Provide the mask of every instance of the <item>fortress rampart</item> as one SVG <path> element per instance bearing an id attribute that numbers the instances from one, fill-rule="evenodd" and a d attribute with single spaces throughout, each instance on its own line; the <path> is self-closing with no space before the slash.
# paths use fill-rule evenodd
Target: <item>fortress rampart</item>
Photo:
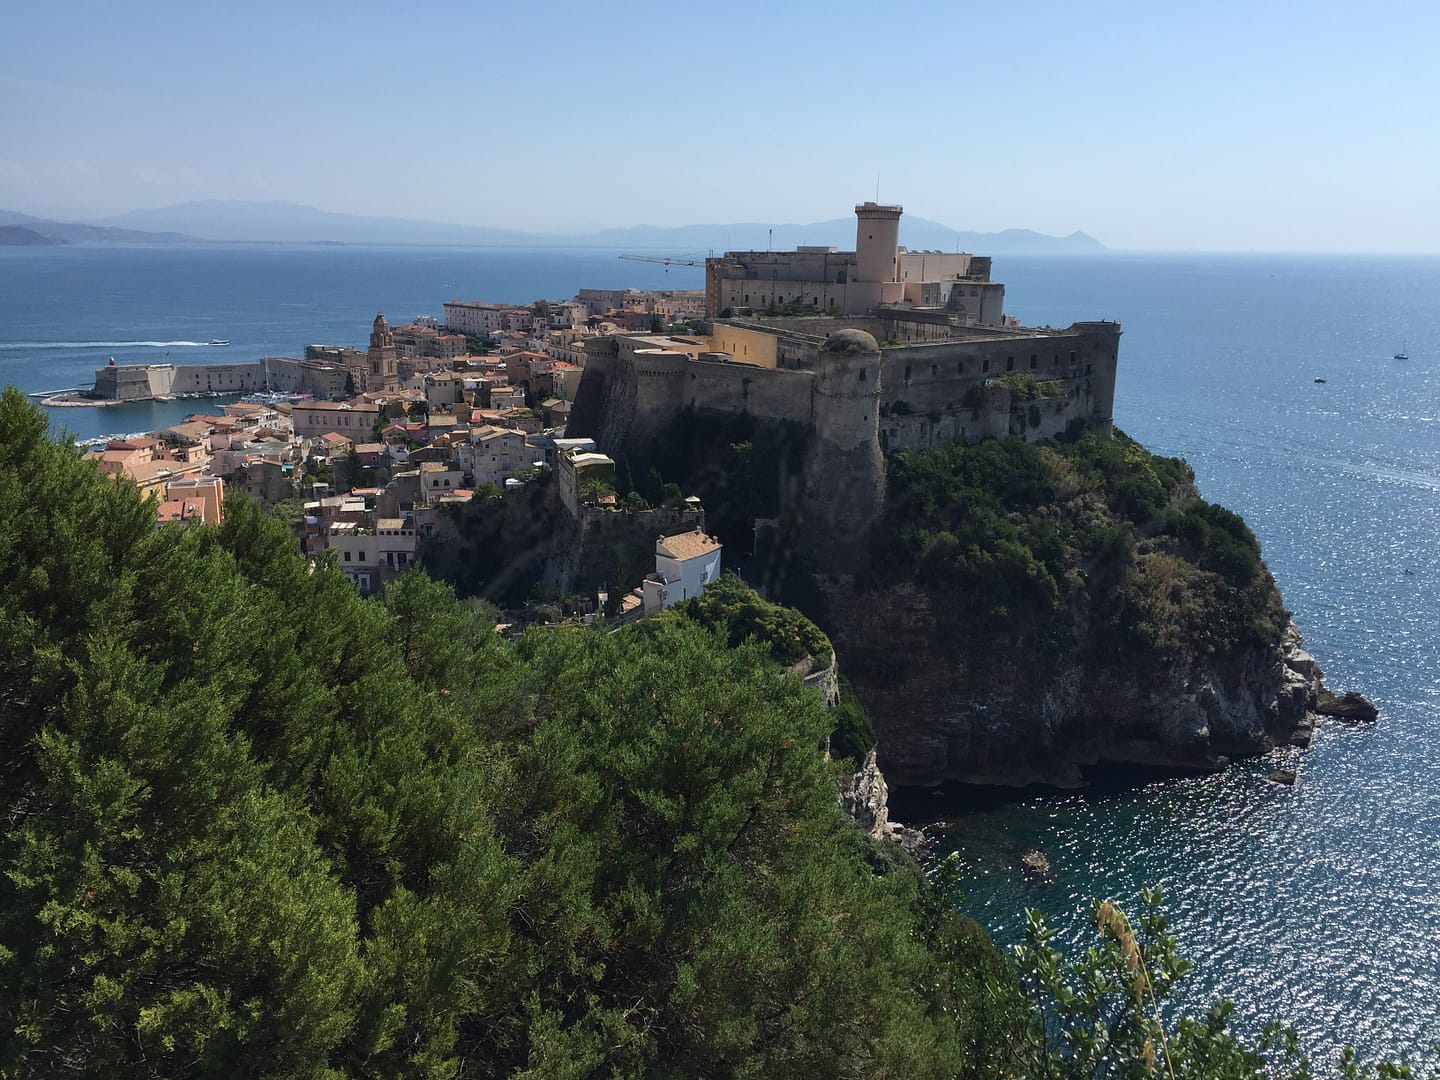
<path id="1" fill-rule="evenodd" d="M 653 434 L 685 410 L 795 422 L 817 429 L 823 396 L 832 412 L 848 397 L 859 401 L 877 397 L 875 408 L 859 410 L 870 433 L 888 452 L 954 440 L 973 442 L 1009 433 L 1028 439 L 1052 437 L 1077 420 L 1105 431 L 1111 426 L 1120 326 L 1110 322 L 1077 323 L 1063 330 L 951 328 L 952 337 L 942 340 L 888 338 L 882 346 L 875 335 L 902 324 L 901 320 L 853 319 L 798 319 L 744 324 L 745 330 L 779 332 L 779 366 L 771 368 L 739 362 L 725 355 L 624 347 L 624 338 L 591 343 L 568 434 L 594 437 L 604 452 L 626 451 L 644 434 Z M 836 335 L 859 333 L 869 339 L 867 364 L 856 366 L 854 385 L 833 378 L 837 357 L 824 346 Z"/>
<path id="2" fill-rule="evenodd" d="M 1063 329 L 956 326 L 940 313 L 898 311 L 869 317 L 734 321 L 703 328 L 711 333 L 682 349 L 636 348 L 642 341 L 613 338 L 587 346 L 587 363 L 566 434 L 593 437 L 603 452 L 629 457 L 634 467 L 665 464 L 652 458 L 666 429 L 690 414 L 797 423 L 813 432 L 804 470 L 799 516 L 811 530 L 817 551 L 829 547 L 827 566 L 856 564 L 867 529 L 884 502 L 883 454 L 955 441 L 972 443 L 1009 434 L 1029 440 L 1052 438 L 1078 423 L 1104 431 L 1110 430 L 1121 327 L 1115 322 L 1082 322 Z M 746 340 L 729 330 L 773 337 L 774 351 L 759 350 L 773 366 L 739 362 L 730 354 L 703 351 L 702 342 Z"/>
<path id="3" fill-rule="evenodd" d="M 172 364 L 112 365 L 97 369 L 91 396 L 110 401 L 143 400 L 163 396 L 244 393 L 268 390 L 289 393 L 310 393 L 321 400 L 345 396 L 346 370 L 336 365 L 288 358 L 272 357 L 248 362 L 207 364 Z"/>

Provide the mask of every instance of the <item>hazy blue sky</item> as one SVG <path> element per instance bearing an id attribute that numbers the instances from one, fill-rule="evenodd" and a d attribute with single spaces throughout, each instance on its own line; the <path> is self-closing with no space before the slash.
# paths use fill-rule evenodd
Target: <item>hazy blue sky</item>
<path id="1" fill-rule="evenodd" d="M 1083 228 L 1114 248 L 1440 252 L 1440 3 L 882 3 L 812 2 L 612 3 L 141 3 L 0 2 L 0 208 L 75 219 L 204 198 L 281 199 L 341 211 L 537 229 L 750 220 L 806 222 L 841 216 L 880 185 L 881 198 L 958 228 L 1027 227 L 1060 234 Z"/>

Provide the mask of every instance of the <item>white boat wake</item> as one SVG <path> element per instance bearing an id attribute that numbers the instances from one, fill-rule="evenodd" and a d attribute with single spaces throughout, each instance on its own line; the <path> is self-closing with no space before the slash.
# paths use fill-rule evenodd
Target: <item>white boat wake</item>
<path id="1" fill-rule="evenodd" d="M 82 341 L 80 342 L 0 342 L 0 350 L 72 349 L 95 348 L 137 348 L 141 347 L 156 348 L 205 347 L 208 343 L 197 341 Z"/>

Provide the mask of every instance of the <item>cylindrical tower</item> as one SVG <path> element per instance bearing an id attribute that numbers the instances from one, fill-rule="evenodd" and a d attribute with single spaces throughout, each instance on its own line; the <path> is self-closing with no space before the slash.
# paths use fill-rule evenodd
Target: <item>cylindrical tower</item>
<path id="1" fill-rule="evenodd" d="M 857 239 L 856 243 L 857 265 L 855 281 L 869 283 L 895 281 L 897 276 L 899 221 L 904 209 L 897 205 L 879 205 L 871 200 L 855 207 L 857 219 Z"/>
<path id="2" fill-rule="evenodd" d="M 814 437 L 809 445 L 805 467 L 801 517 L 810 547 L 821 564 L 839 573 L 855 573 L 864 567 L 868 553 L 870 528 L 882 510 L 884 494 L 884 464 L 878 438 L 881 362 L 881 351 L 874 337 L 861 330 L 843 330 L 832 333 L 821 347 L 814 376 L 813 403 Z"/>

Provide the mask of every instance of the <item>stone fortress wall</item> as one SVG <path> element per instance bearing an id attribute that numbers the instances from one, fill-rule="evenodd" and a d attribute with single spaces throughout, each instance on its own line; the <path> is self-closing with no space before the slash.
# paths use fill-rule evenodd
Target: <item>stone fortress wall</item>
<path id="1" fill-rule="evenodd" d="M 801 517 L 824 564 L 840 568 L 862 563 L 865 535 L 884 504 L 884 453 L 1012 435 L 1032 441 L 1055 437 L 1077 422 L 1100 431 L 1110 431 L 1121 328 L 1117 322 L 1081 322 L 1064 329 L 947 326 L 945 339 L 934 340 L 936 322 L 899 310 L 868 317 L 778 319 L 703 327 L 706 343 L 724 339 L 724 329 L 769 335 L 775 341 L 773 368 L 738 361 L 728 354 L 706 353 L 676 338 L 676 349 L 639 347 L 656 341 L 612 338 L 587 345 L 587 361 L 567 434 L 593 437 L 602 451 L 644 461 L 658 436 L 687 413 L 800 423 L 814 433 L 804 469 Z M 1045 395 L 1026 400 L 1005 378 L 1029 375 Z"/>
<path id="2" fill-rule="evenodd" d="M 762 325 L 780 338 L 780 367 L 766 368 L 720 356 L 659 349 L 626 349 L 626 338 L 614 338 L 591 345 L 571 422 L 571 434 L 591 435 L 607 453 L 658 431 L 683 411 L 793 421 L 815 429 L 848 398 L 877 401 L 875 407 L 854 413 L 886 451 L 924 447 L 947 441 L 973 442 L 1010 433 L 1030 440 L 1054 437 L 1076 420 L 1105 431 L 1111 426 L 1120 329 L 1118 322 L 1077 323 L 1063 330 L 987 328 L 942 340 L 925 340 L 926 326 L 906 330 L 902 319 L 838 318 L 834 319 L 777 319 Z M 870 360 L 855 369 L 853 386 L 834 379 L 835 356 L 826 343 L 843 334 L 847 357 L 862 347 Z M 1045 389 L 1060 391 L 1029 401 L 1019 400 L 1003 380 L 1006 375 L 1029 375 Z M 881 346 L 876 330 L 896 344 Z"/>
<path id="3" fill-rule="evenodd" d="M 285 358 L 273 357 L 250 362 L 203 364 L 178 364 L 114 365 L 97 369 L 91 396 L 112 401 L 141 400 L 163 396 L 259 392 L 310 393 L 323 400 L 345 397 L 346 370 L 336 365 Z"/>

